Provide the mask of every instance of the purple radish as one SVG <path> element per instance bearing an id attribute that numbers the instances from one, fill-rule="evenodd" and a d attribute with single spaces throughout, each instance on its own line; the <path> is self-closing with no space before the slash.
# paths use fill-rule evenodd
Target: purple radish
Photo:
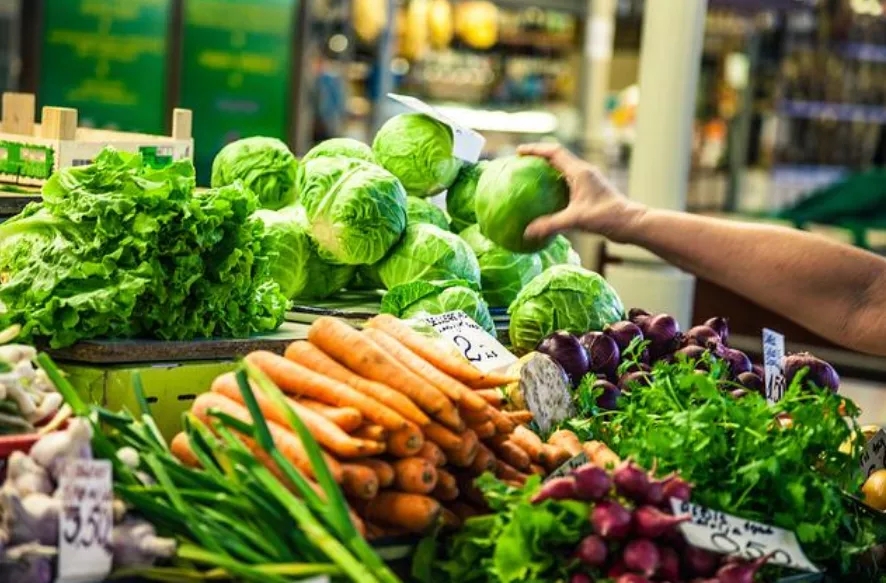
<path id="1" fill-rule="evenodd" d="M 626 537 L 630 534 L 632 519 L 631 514 L 626 508 L 616 501 L 612 500 L 605 500 L 596 503 L 591 513 L 591 523 L 596 533 L 606 539 L 621 539 Z"/>
<path id="2" fill-rule="evenodd" d="M 576 552 L 576 557 L 583 563 L 588 566 L 597 567 L 603 566 L 606 564 L 608 553 L 606 542 L 600 537 L 596 535 L 588 535 L 580 542 Z"/>
<path id="3" fill-rule="evenodd" d="M 578 498 L 582 500 L 599 500 L 605 497 L 611 491 L 614 482 L 604 469 L 589 463 L 576 468 L 572 473 L 572 477 L 575 483 L 575 491 Z"/>
<path id="4" fill-rule="evenodd" d="M 687 331 L 685 335 L 689 345 L 694 345 L 702 347 L 707 346 L 709 342 L 721 343 L 722 341 L 720 337 L 714 329 L 704 325 L 696 326 Z"/>
<path id="5" fill-rule="evenodd" d="M 656 574 L 658 579 L 666 581 L 677 582 L 680 578 L 680 563 L 678 553 L 673 548 L 667 547 L 659 547 L 659 566 Z"/>
<path id="6" fill-rule="evenodd" d="M 642 341 L 644 338 L 641 330 L 635 323 L 628 321 L 620 321 L 604 327 L 604 333 L 613 339 L 616 343 L 620 351 L 623 352 L 635 341 Z"/>
<path id="7" fill-rule="evenodd" d="M 765 565 L 772 556 L 772 554 L 770 554 L 750 562 L 729 562 L 722 566 L 716 573 L 717 580 L 721 583 L 753 583 L 755 574 Z"/>
<path id="8" fill-rule="evenodd" d="M 633 512 L 634 528 L 635 533 L 639 536 L 651 539 L 656 539 L 675 529 L 678 525 L 691 519 L 690 515 L 680 516 L 675 516 L 664 512 L 653 506 L 644 505 L 638 508 Z"/>
<path id="9" fill-rule="evenodd" d="M 562 500 L 575 499 L 576 495 L 576 481 L 570 476 L 565 476 L 552 479 L 544 483 L 539 491 L 532 497 L 532 503 L 537 504 L 549 499 L 556 500 Z"/>
<path id="10" fill-rule="evenodd" d="M 593 389 L 602 389 L 602 393 L 596 398 L 596 404 L 600 409 L 608 411 L 614 411 L 618 409 L 618 400 L 621 396 L 621 390 L 615 385 L 607 380 L 599 379 L 594 384 Z"/>
<path id="11" fill-rule="evenodd" d="M 612 474 L 613 481 L 618 492 L 622 495 L 636 502 L 644 502 L 649 485 L 649 476 L 645 470 L 631 460 L 627 460 L 618 465 Z"/>
<path id="12" fill-rule="evenodd" d="M 589 575 L 582 573 L 574 573 L 570 578 L 570 583 L 594 583 L 594 580 Z"/>
<path id="13" fill-rule="evenodd" d="M 633 573 L 625 573 L 617 578 L 614 583 L 652 583 L 649 579 L 640 575 Z"/>
<path id="14" fill-rule="evenodd" d="M 642 574 L 647 577 L 651 577 L 658 569 L 660 564 L 660 558 L 658 547 L 650 540 L 641 538 L 633 540 L 627 543 L 623 550 L 622 557 L 626 567 L 631 570 Z"/>
<path id="15" fill-rule="evenodd" d="M 650 479 L 644 502 L 653 505 L 658 505 L 664 503 L 664 482 L 660 480 Z"/>
<path id="16" fill-rule="evenodd" d="M 664 479 L 664 503 L 669 504 L 670 499 L 675 498 L 686 503 L 690 500 L 692 491 L 692 486 L 680 477 L 675 474 Z"/>
<path id="17" fill-rule="evenodd" d="M 623 561 L 619 559 L 608 568 L 606 575 L 607 578 L 614 579 L 628 573 L 628 570 Z"/>
<path id="18" fill-rule="evenodd" d="M 711 328 L 718 336 L 724 345 L 728 342 L 730 332 L 727 318 L 717 317 L 713 317 L 704 322 L 704 326 Z"/>
<path id="19" fill-rule="evenodd" d="M 692 546 L 688 546 L 683 552 L 682 560 L 687 570 L 690 574 L 702 577 L 710 577 L 716 572 L 721 560 L 720 556 L 700 548 Z"/>

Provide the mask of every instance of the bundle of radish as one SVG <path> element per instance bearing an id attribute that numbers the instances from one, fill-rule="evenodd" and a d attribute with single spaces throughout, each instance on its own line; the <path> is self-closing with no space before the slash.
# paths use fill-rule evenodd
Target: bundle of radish
<path id="1" fill-rule="evenodd" d="M 54 580 L 55 562 L 59 540 L 59 518 L 63 502 L 59 495 L 58 482 L 65 465 L 70 460 L 92 459 L 91 437 L 92 429 L 90 422 L 81 418 L 73 418 L 64 431 L 48 433 L 35 443 L 28 455 L 16 451 L 9 457 L 6 480 L 0 488 L 0 582 L 31 583 L 49 583 Z M 168 559 L 174 555 L 176 548 L 175 539 L 157 537 L 152 525 L 144 520 L 127 514 L 125 506 L 119 501 L 114 502 L 114 524 L 110 536 L 114 567 L 151 566 L 159 559 Z M 133 451 L 120 450 L 117 454 L 123 463 L 131 462 Z"/>
<path id="2" fill-rule="evenodd" d="M 436 339 L 422 335 L 397 318 L 385 314 L 369 320 L 362 332 L 335 318 L 318 318 L 309 329 L 308 340 L 292 343 L 282 356 L 262 351 L 250 353 L 245 360 L 272 380 L 287 396 L 282 403 L 263 398 L 253 385 L 252 392 L 278 447 L 292 465 L 312 478 L 311 469 L 299 438 L 285 428 L 288 414 L 297 413 L 321 448 L 331 474 L 366 525 L 366 535 L 371 538 L 389 534 L 424 533 L 442 520 L 451 525 L 487 509 L 472 481 L 487 470 L 517 486 L 534 474 L 544 475 L 571 457 L 560 445 L 543 442 L 523 425 L 533 419 L 527 411 L 503 411 L 504 394 L 497 388 L 515 380 L 511 375 L 482 372 Z M 240 419 L 248 418 L 243 395 L 233 373 L 217 377 L 210 392 L 197 398 L 190 414 L 206 424 L 215 410 Z M 184 435 L 173 440 L 173 452 L 186 463 L 195 463 Z M 274 465 L 250 439 L 243 441 L 274 472 Z"/>
<path id="3" fill-rule="evenodd" d="M 437 543 L 434 556 L 421 555 L 415 558 L 414 571 L 421 581 L 439 583 L 466 581 L 500 583 L 565 580 L 571 583 L 591 583 L 602 580 L 624 583 L 671 582 L 752 583 L 755 573 L 767 562 L 768 556 L 753 562 L 727 558 L 689 546 L 678 527 L 690 517 L 673 516 L 668 501 L 672 498 L 689 501 L 692 487 L 675 474 L 659 479 L 631 461 L 620 461 L 612 468 L 618 457 L 599 443 L 587 450 L 606 464 L 587 463 L 560 477 L 553 478 L 542 484 L 535 477 L 523 488 L 511 488 L 486 476 L 477 482 L 496 512 L 495 516 L 466 521 L 462 530 Z M 558 439 L 574 443 L 574 435 L 561 433 Z"/>

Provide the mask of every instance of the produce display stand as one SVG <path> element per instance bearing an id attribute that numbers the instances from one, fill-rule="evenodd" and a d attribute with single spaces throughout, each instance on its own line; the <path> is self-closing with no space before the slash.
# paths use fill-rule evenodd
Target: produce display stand
<path id="1" fill-rule="evenodd" d="M 162 434 L 170 440 L 181 428 L 181 416 L 199 394 L 208 390 L 213 380 L 221 374 L 235 369 L 237 359 L 255 350 L 266 350 L 282 354 L 286 346 L 293 341 L 306 338 L 307 326 L 285 322 L 275 333 L 245 339 L 203 340 L 187 342 L 170 342 L 150 340 L 129 340 L 113 341 L 105 340 L 85 341 L 69 348 L 49 351 L 52 357 L 58 362 L 82 397 L 89 402 L 100 404 L 113 411 L 124 409 L 134 411 L 138 410 L 132 383 L 135 372 L 141 376 L 147 398 Z"/>

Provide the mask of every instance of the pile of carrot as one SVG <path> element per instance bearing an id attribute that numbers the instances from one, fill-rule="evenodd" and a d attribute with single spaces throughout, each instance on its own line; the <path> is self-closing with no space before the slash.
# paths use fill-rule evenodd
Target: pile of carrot
<path id="1" fill-rule="evenodd" d="M 307 341 L 293 342 L 282 356 L 264 350 L 251 353 L 245 359 L 269 377 L 289 397 L 288 404 L 298 414 L 325 452 L 327 465 L 365 525 L 367 537 L 424 532 L 442 519 L 453 524 L 484 511 L 485 503 L 473 484 L 474 478 L 490 470 L 503 480 L 521 483 L 532 473 L 545 475 L 587 447 L 569 432 L 558 432 L 546 443 L 524 425 L 533 419 L 529 411 L 503 411 L 504 397 L 500 387 L 517 380 L 507 375 L 482 372 L 435 339 L 418 333 L 396 317 L 380 315 L 368 321 L 362 332 L 335 318 L 321 317 L 310 328 Z M 248 421 L 249 417 L 233 372 L 217 377 L 209 392 L 197 397 L 191 412 L 206 423 L 213 409 Z M 287 426 L 285 414 L 257 390 L 253 390 L 279 450 L 310 478 L 313 474 L 307 455 L 297 435 Z M 179 433 L 172 442 L 172 450 L 183 463 L 198 465 L 185 435 Z M 244 435 L 242 439 L 271 471 L 276 470 L 259 447 Z"/>

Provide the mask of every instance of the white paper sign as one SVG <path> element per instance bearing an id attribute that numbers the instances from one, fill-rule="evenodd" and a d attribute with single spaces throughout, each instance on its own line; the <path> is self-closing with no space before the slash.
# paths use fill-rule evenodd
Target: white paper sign
<path id="1" fill-rule="evenodd" d="M 450 126 L 453 132 L 453 156 L 470 163 L 476 163 L 479 159 L 486 141 L 482 135 L 471 129 L 463 126 L 448 118 L 431 106 L 416 98 L 397 94 L 389 93 L 388 97 L 417 112 L 426 114 Z"/>
<path id="2" fill-rule="evenodd" d="M 783 398 L 786 388 L 786 381 L 782 364 L 785 353 L 785 340 L 783 335 L 772 330 L 763 328 L 763 349 L 765 381 L 765 392 L 767 399 L 771 402 L 778 402 Z"/>
<path id="3" fill-rule="evenodd" d="M 861 457 L 861 467 L 866 477 L 878 470 L 886 468 L 886 431 L 880 429 L 866 445 Z"/>
<path id="4" fill-rule="evenodd" d="M 819 572 L 818 568 L 805 556 L 794 533 L 780 528 L 739 518 L 722 512 L 712 510 L 687 502 L 672 498 L 671 506 L 675 516 L 691 515 L 691 520 L 680 525 L 681 531 L 691 545 L 714 552 L 734 556 L 739 556 L 747 560 L 754 560 L 771 554 L 767 563 L 785 566 L 804 571 Z"/>
<path id="5" fill-rule="evenodd" d="M 583 452 L 573 457 L 554 470 L 544 481 L 545 482 L 555 478 L 567 476 L 575 469 L 589 463 L 589 459 L 586 453 Z"/>
<path id="6" fill-rule="evenodd" d="M 487 372 L 503 369 L 516 362 L 517 358 L 496 339 L 474 321 L 464 311 L 457 311 L 435 316 L 427 316 L 420 319 L 432 326 L 439 334 L 454 344 L 467 360 L 483 372 Z"/>
<path id="7" fill-rule="evenodd" d="M 57 583 L 85 583 L 105 580 L 112 568 L 111 535 L 113 524 L 113 503 L 112 465 L 109 460 L 72 460 L 66 464 L 58 485 L 61 492 L 62 510 L 59 516 L 59 546 Z"/>
<path id="8" fill-rule="evenodd" d="M 577 412 L 572 398 L 571 383 L 560 365 L 547 355 L 536 352 L 522 367 L 520 373 L 520 385 L 527 407 L 532 414 L 535 422 L 543 433 L 552 429 L 554 425 L 576 416 Z"/>

